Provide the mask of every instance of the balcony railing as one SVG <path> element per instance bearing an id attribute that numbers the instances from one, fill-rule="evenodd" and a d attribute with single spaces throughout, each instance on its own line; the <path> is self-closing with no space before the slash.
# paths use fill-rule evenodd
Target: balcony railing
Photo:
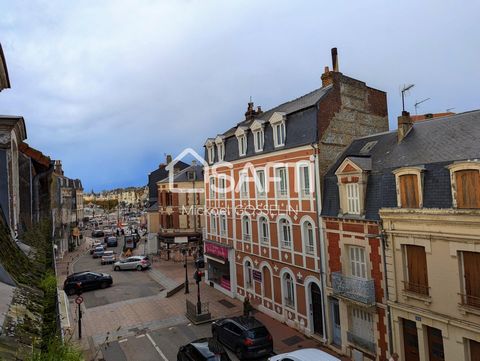
<path id="1" fill-rule="evenodd" d="M 465 306 L 469 306 L 471 307 L 480 309 L 480 297 L 475 296 L 467 294 L 460 293 L 461 301 L 461 305 Z"/>
<path id="2" fill-rule="evenodd" d="M 375 291 L 374 280 L 370 280 L 347 276 L 339 272 L 333 272 L 332 275 L 332 286 L 334 295 L 341 296 L 348 298 L 355 301 L 363 303 L 367 305 L 375 305 Z"/>
<path id="3" fill-rule="evenodd" d="M 347 330 L 347 338 L 348 342 L 352 343 L 374 354 L 376 351 L 376 347 L 375 343 L 351 332 Z"/>
<path id="4" fill-rule="evenodd" d="M 246 242 L 250 242 L 251 240 L 251 236 L 248 234 L 244 234 L 243 237 L 243 241 Z"/>
<path id="5" fill-rule="evenodd" d="M 407 281 L 403 281 L 405 291 L 412 292 L 420 295 L 429 296 L 429 289 L 430 287 L 428 285 L 420 284 L 415 283 Z"/>

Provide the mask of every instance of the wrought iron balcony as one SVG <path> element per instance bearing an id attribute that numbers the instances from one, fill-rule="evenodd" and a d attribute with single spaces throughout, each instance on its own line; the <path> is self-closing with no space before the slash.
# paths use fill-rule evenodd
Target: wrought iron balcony
<path id="1" fill-rule="evenodd" d="M 370 280 L 347 276 L 339 272 L 334 272 L 331 274 L 332 278 L 332 282 L 333 294 L 339 296 L 343 297 L 359 302 L 363 303 L 367 305 L 375 305 L 375 291 L 374 280 Z"/>
<path id="2" fill-rule="evenodd" d="M 349 331 L 347 331 L 347 338 L 348 342 L 349 342 L 366 350 L 374 354 L 376 353 L 376 347 L 375 343 L 355 334 Z"/>

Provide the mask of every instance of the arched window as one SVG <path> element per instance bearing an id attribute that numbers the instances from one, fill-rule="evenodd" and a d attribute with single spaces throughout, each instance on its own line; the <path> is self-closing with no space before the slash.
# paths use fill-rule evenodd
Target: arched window
<path id="1" fill-rule="evenodd" d="M 315 252 L 315 245 L 314 230 L 313 226 L 311 222 L 307 220 L 303 223 L 302 227 L 302 231 L 303 243 L 305 248 L 305 252 L 309 254 L 314 254 Z"/>
<path id="2" fill-rule="evenodd" d="M 295 286 L 294 281 L 291 275 L 287 272 L 283 275 L 283 286 L 284 294 L 283 294 L 285 305 L 291 308 L 295 308 Z"/>
<path id="3" fill-rule="evenodd" d="M 292 247 L 291 228 L 291 224 L 289 220 L 285 218 L 281 218 L 279 221 L 279 233 L 281 241 L 281 244 L 282 248 L 290 248 Z"/>
<path id="4" fill-rule="evenodd" d="M 251 262 L 248 260 L 246 260 L 244 266 L 244 278 L 245 288 L 247 289 L 249 289 L 253 288 L 253 284 L 252 267 Z"/>
<path id="5" fill-rule="evenodd" d="M 260 242 L 263 244 L 268 244 L 270 239 L 269 232 L 269 225 L 268 220 L 265 216 L 261 216 L 259 219 L 258 224 L 259 230 Z"/>
<path id="6" fill-rule="evenodd" d="M 250 242 L 251 238 L 251 227 L 250 220 L 249 216 L 245 215 L 242 218 L 242 237 L 243 241 Z"/>

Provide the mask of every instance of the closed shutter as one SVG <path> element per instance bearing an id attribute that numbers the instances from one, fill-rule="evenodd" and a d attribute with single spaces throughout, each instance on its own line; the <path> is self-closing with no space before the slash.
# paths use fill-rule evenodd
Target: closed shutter
<path id="1" fill-rule="evenodd" d="M 463 170 L 455 172 L 457 193 L 456 192 L 457 208 L 480 208 L 480 175 L 479 171 L 475 170 Z"/>
<path id="2" fill-rule="evenodd" d="M 465 282 L 466 304 L 476 307 L 480 307 L 480 253 L 472 252 L 463 252 L 464 276 Z"/>
<path id="3" fill-rule="evenodd" d="M 419 208 L 419 193 L 418 186 L 417 175 L 411 174 L 407 174 L 409 175 L 404 175 L 400 176 L 400 184 L 401 208 Z"/>
<path id="4" fill-rule="evenodd" d="M 408 290 L 416 293 L 428 295 L 428 278 L 426 257 L 425 248 L 420 246 L 406 245 L 407 255 L 407 261 L 408 279 L 407 288 Z"/>
<path id="5" fill-rule="evenodd" d="M 469 343 L 470 345 L 470 360 L 473 361 L 480 361 L 480 343 L 472 340 L 471 339 Z"/>

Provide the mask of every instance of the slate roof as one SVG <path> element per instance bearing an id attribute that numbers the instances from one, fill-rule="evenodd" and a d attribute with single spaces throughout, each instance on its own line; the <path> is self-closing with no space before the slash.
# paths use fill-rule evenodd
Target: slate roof
<path id="1" fill-rule="evenodd" d="M 165 169 L 168 164 L 161 164 L 157 169 L 151 172 L 148 176 L 149 200 L 151 204 L 158 199 L 158 193 L 157 182 L 158 182 L 168 177 L 169 172 Z M 174 166 L 183 169 L 190 165 L 179 160 Z"/>
<path id="2" fill-rule="evenodd" d="M 200 165 L 193 166 L 193 165 L 182 170 L 174 175 L 174 181 L 175 183 L 182 182 L 192 182 L 194 178 L 189 178 L 189 172 L 193 177 L 193 172 L 195 172 L 195 180 L 199 181 L 203 181 L 204 177 L 203 167 Z M 160 181 L 160 183 L 168 183 L 169 181 L 169 176 L 166 177 L 166 178 Z"/>
<path id="3" fill-rule="evenodd" d="M 328 171 L 324 179 L 322 216 L 338 216 L 339 206 L 337 179 L 334 173 L 346 157 L 355 157 L 355 163 L 361 158 L 371 161 L 371 170 L 368 178 L 365 207 L 367 219 L 379 219 L 378 212 L 381 207 L 397 207 L 395 183 L 395 178 L 392 171 L 398 168 L 410 166 L 421 166 L 425 167 L 424 176 L 424 208 L 452 208 L 450 174 L 446 166 L 456 161 L 480 159 L 480 109 L 440 118 L 435 118 L 412 124 L 414 125 L 402 142 L 397 143 L 397 130 L 374 135 L 354 140 Z M 360 152 L 371 141 L 378 142 L 367 152 Z"/>
<path id="4" fill-rule="evenodd" d="M 286 102 L 266 111 L 254 118 L 256 119 L 266 121 L 276 112 L 280 112 L 285 113 L 287 117 L 286 124 L 286 140 L 285 145 L 280 149 L 288 149 L 315 142 L 317 134 L 317 111 L 316 106 L 321 99 L 333 89 L 333 85 L 320 88 L 291 101 Z M 238 127 L 250 127 L 254 120 L 244 120 L 220 135 L 225 136 L 225 161 L 229 161 L 245 157 L 239 157 L 238 150 L 238 142 L 235 136 L 235 132 Z M 268 153 L 276 150 L 273 143 L 273 130 L 270 124 L 266 123 L 264 129 L 264 147 L 262 152 L 255 152 L 254 147 L 253 132 L 247 132 L 247 157 L 255 155 Z M 217 158 L 217 150 L 214 146 L 216 160 Z M 207 153 L 204 158 L 207 159 Z"/>

